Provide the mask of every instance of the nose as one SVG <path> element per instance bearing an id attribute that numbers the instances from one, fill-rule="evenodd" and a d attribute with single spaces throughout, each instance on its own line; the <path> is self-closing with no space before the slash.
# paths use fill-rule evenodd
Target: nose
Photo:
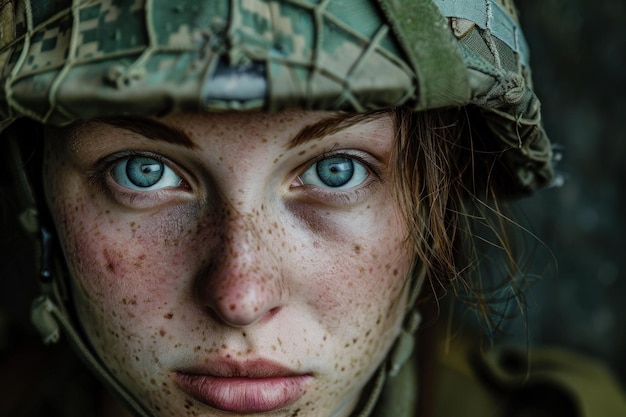
<path id="1" fill-rule="evenodd" d="M 286 293 L 280 267 L 271 245 L 255 226 L 254 219 L 250 218 L 244 219 L 240 215 L 235 218 L 222 223 L 220 235 L 210 256 L 208 267 L 203 269 L 196 281 L 196 295 L 202 305 L 218 320 L 231 327 L 245 327 L 270 318 L 280 310 L 286 297 Z"/>

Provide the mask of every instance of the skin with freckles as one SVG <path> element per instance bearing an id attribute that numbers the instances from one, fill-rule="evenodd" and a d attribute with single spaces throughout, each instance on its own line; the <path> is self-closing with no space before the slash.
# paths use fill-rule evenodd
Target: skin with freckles
<path id="1" fill-rule="evenodd" d="M 68 264 L 77 314 L 94 349 L 116 376 L 157 416 L 349 416 L 363 388 L 387 354 L 400 328 L 406 305 L 406 280 L 412 259 L 404 243 L 407 234 L 392 193 L 390 158 L 395 136 L 393 118 L 385 113 L 293 142 L 305 128 L 338 115 L 334 113 L 291 111 L 275 114 L 178 114 L 145 122 L 165 125 L 158 139 L 144 127 L 104 121 L 87 122 L 65 135 L 46 139 L 44 178 L 47 200 Z M 170 127 L 189 139 L 171 141 Z"/>

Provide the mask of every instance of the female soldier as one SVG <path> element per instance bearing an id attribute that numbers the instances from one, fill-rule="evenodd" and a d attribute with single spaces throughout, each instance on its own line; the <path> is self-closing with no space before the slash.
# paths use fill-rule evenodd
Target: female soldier
<path id="1" fill-rule="evenodd" d="M 479 257 L 472 249 L 468 218 L 498 211 L 498 200 L 544 187 L 552 181 L 551 148 L 540 125 L 539 104 L 531 89 L 526 47 L 510 1 L 267 1 L 2 1 L 2 97 L 0 111 L 4 140 L 9 143 L 23 209 L 21 220 L 37 237 L 43 295 L 33 305 L 33 320 L 47 343 L 58 340 L 60 326 L 92 369 L 119 395 L 128 408 L 108 408 L 107 415 L 172 416 L 190 415 L 363 416 L 467 415 L 549 411 L 554 401 L 534 401 L 533 391 L 559 382 L 559 372 L 553 370 L 542 375 L 551 384 L 521 384 L 527 365 L 509 364 L 519 357 L 509 354 L 481 362 L 484 380 L 453 377 L 432 367 L 436 341 L 423 342 L 421 367 L 414 351 L 414 335 L 420 321 L 418 294 L 426 281 L 424 310 L 454 281 L 480 295 L 480 286 L 470 280 Z M 441 400 L 461 387 L 471 393 L 460 412 Z M 508 266 L 510 276 L 519 273 L 513 260 Z M 20 173 L 28 169 L 30 183 Z"/>

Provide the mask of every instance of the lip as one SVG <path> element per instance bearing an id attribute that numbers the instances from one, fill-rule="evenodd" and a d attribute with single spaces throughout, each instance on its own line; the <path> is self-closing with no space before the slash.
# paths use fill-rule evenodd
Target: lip
<path id="1" fill-rule="evenodd" d="M 239 362 L 226 360 L 215 362 L 201 368 L 180 370 L 174 373 L 174 381 L 186 393 L 197 400 L 213 408 L 232 413 L 258 413 L 274 411 L 291 404 L 298 400 L 306 391 L 306 387 L 312 378 L 310 374 L 294 372 L 273 362 L 265 360 L 254 360 Z"/>

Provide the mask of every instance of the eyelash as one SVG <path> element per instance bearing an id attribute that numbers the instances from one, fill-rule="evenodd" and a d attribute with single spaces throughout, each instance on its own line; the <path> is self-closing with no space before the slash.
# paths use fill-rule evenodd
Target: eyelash
<path id="1" fill-rule="evenodd" d="M 310 160 L 297 169 L 296 179 L 298 178 L 315 164 L 326 159 L 333 158 L 345 158 L 353 160 L 364 166 L 367 170 L 369 175 L 364 184 L 349 189 L 341 190 L 328 190 L 313 186 L 305 185 L 291 186 L 292 189 L 302 188 L 305 193 L 310 195 L 314 198 L 329 203 L 338 205 L 355 203 L 366 197 L 367 191 L 373 186 L 382 181 L 383 164 L 373 158 L 366 158 L 354 151 L 340 150 L 328 150 Z"/>
<path id="2" fill-rule="evenodd" d="M 173 188 L 152 190 L 148 192 L 135 192 L 127 189 L 119 184 L 114 191 L 109 184 L 115 182 L 112 178 L 112 169 L 119 163 L 126 159 L 137 157 L 145 157 L 150 158 L 167 165 L 176 171 L 177 175 L 181 177 L 186 187 L 179 187 L 184 190 L 189 187 L 189 183 L 185 178 L 185 176 L 180 174 L 180 169 L 173 168 L 177 165 L 160 154 L 146 151 L 140 151 L 128 150 L 105 156 L 96 162 L 93 168 L 87 172 L 87 178 L 90 184 L 100 187 L 108 195 L 116 194 L 129 201 L 132 205 L 139 199 L 141 200 L 148 199 L 152 200 L 160 198 L 164 192 L 171 192 Z"/>

